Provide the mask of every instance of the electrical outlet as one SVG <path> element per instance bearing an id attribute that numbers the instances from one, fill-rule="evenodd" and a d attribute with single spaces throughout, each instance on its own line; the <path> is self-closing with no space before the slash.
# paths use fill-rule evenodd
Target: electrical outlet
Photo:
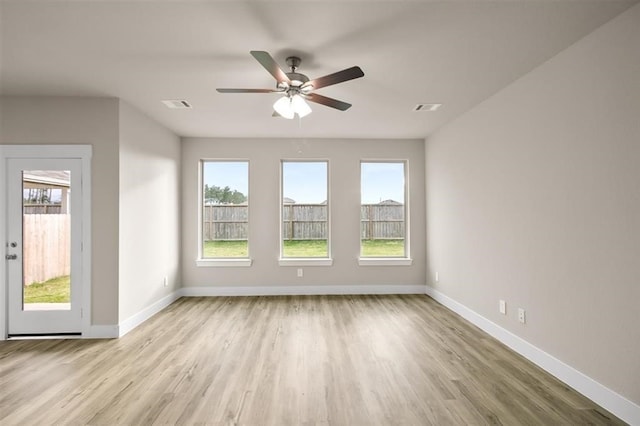
<path id="1" fill-rule="evenodd" d="M 297 277 L 303 277 L 303 270 L 302 268 L 298 268 L 297 271 Z"/>
<path id="2" fill-rule="evenodd" d="M 435 272 L 435 282 L 439 282 L 439 273 L 437 272 Z"/>
<path id="3" fill-rule="evenodd" d="M 499 312 L 504 315 L 506 315 L 506 301 L 504 300 L 499 300 Z"/>
<path id="4" fill-rule="evenodd" d="M 523 324 L 525 324 L 526 323 L 525 310 L 522 308 L 518 308 L 518 321 Z"/>

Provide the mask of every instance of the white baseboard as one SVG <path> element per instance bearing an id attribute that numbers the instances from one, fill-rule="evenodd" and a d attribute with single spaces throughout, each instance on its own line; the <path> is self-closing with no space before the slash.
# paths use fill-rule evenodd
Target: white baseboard
<path id="1" fill-rule="evenodd" d="M 135 328 L 168 306 L 176 300 L 181 297 L 181 289 L 166 296 L 134 315 L 121 322 L 119 326 L 119 333 L 117 337 L 122 337 Z"/>
<path id="2" fill-rule="evenodd" d="M 82 338 L 91 339 L 102 339 L 119 338 L 119 325 L 90 325 L 87 330 L 83 330 L 82 334 Z"/>
<path id="3" fill-rule="evenodd" d="M 627 399 L 575 369 L 505 329 L 487 319 L 453 299 L 426 285 L 426 294 L 438 302 L 461 316 L 504 344 L 596 403 L 631 425 L 640 425 L 640 406 Z"/>
<path id="4" fill-rule="evenodd" d="M 425 294 L 426 289 L 426 285 L 326 285 L 317 285 L 315 286 L 231 286 L 218 287 L 211 286 L 183 287 L 180 291 L 181 295 L 186 297 L 207 296 L 261 296 L 284 295 L 350 295 L 383 294 Z"/>

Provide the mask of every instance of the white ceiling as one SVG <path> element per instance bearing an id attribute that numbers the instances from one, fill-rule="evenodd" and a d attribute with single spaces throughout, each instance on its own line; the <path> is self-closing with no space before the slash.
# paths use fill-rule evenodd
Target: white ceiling
<path id="1" fill-rule="evenodd" d="M 563 0 L 461 1 L 211 1 L 1 1 L 0 6 L 1 43 L 0 94 L 9 95 L 109 96 L 123 99 L 182 136 L 241 137 L 281 137 L 422 138 L 498 91 L 637 2 Z M 274 79 L 249 55 L 250 50 L 267 50 L 285 68 L 284 58 L 294 52 L 303 59 L 299 71 L 314 78 L 359 64 L 366 77 L 322 89 L 318 93 L 354 104 L 346 113 L 312 103 L 313 113 L 300 121 L 270 117 L 277 94 L 219 94 L 216 87 L 274 88 Z M 195 107 L 190 110 L 170 110 L 159 101 L 165 99 L 186 99 Z M 417 103 L 444 103 L 438 112 L 412 112 Z"/>

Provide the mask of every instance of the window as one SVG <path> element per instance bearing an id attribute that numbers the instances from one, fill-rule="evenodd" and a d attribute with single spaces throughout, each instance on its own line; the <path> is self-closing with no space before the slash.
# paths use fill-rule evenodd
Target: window
<path id="1" fill-rule="evenodd" d="M 201 173 L 202 179 L 201 194 L 202 198 L 201 259 L 248 259 L 249 255 L 248 234 L 248 201 L 249 197 L 248 178 L 249 165 L 248 161 L 202 161 L 202 168 Z"/>
<path id="2" fill-rule="evenodd" d="M 407 224 L 406 181 L 406 163 L 402 161 L 376 161 L 366 162 L 362 161 L 361 166 L 361 220 L 360 228 L 361 248 L 360 253 L 361 261 L 365 258 L 377 259 L 386 258 L 408 259 L 408 247 L 406 235 Z M 380 264 L 375 262 L 369 262 L 365 260 L 364 264 Z M 401 262 L 395 262 L 399 264 L 408 264 Z"/>
<path id="3" fill-rule="evenodd" d="M 329 258 L 328 184 L 328 163 L 324 161 L 282 161 L 281 168 L 282 189 L 281 196 L 281 258 Z"/>

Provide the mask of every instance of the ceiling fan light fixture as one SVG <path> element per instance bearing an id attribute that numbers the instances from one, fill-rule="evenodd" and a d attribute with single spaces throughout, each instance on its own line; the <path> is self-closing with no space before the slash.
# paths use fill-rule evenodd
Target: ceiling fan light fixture
<path id="1" fill-rule="evenodd" d="M 306 84 L 308 85 L 304 85 L 300 88 L 300 92 L 304 94 L 309 94 L 313 89 L 313 85 L 311 84 Z"/>
<path id="2" fill-rule="evenodd" d="M 275 102 L 273 106 L 274 110 L 281 116 L 287 119 L 293 119 L 296 113 L 301 118 L 306 116 L 312 112 L 311 108 L 305 100 L 298 94 L 289 95 L 282 97 Z"/>
<path id="3" fill-rule="evenodd" d="M 312 112 L 312 110 L 308 103 L 299 95 L 294 95 L 291 100 L 291 105 L 294 112 L 298 114 L 301 118 L 306 116 Z"/>
<path id="4" fill-rule="evenodd" d="M 293 119 L 295 114 L 292 104 L 291 98 L 288 96 L 283 96 L 274 103 L 273 108 L 278 114 L 284 118 L 289 119 Z"/>

